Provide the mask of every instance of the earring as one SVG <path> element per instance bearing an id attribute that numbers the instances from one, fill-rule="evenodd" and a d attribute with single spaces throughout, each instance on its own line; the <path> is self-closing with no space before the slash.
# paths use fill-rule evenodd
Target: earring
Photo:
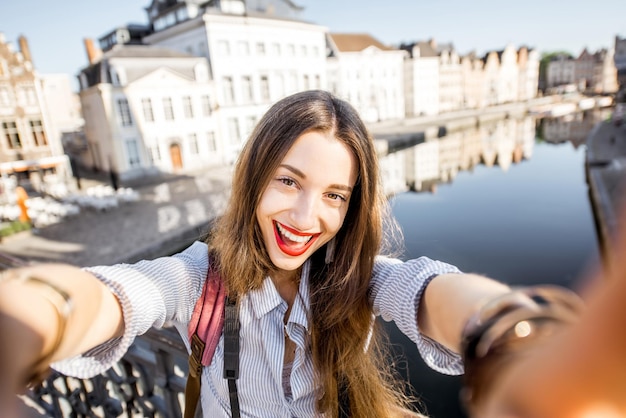
<path id="1" fill-rule="evenodd" d="M 336 243 L 335 238 L 334 236 L 326 245 L 326 249 L 325 262 L 327 264 L 329 264 L 333 261 L 334 257 L 335 247 Z"/>

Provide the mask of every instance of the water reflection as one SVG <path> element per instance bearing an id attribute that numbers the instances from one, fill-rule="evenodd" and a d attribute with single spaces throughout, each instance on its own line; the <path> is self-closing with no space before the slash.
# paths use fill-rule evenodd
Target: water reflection
<path id="1" fill-rule="evenodd" d="M 554 143 L 570 142 L 577 148 L 584 143 L 588 134 L 595 124 L 610 115 L 611 109 L 601 109 L 567 115 L 559 118 L 540 119 L 530 116 L 519 119 L 504 119 L 474 128 L 451 133 L 443 137 L 431 139 L 411 147 L 393 152 L 380 158 L 384 190 L 388 196 L 408 191 L 423 192 L 435 192 L 438 184 L 451 183 L 460 171 L 471 171 L 479 164 L 489 167 L 497 166 L 504 171 L 526 159 L 532 158 L 535 137 Z"/>
<path id="2" fill-rule="evenodd" d="M 588 135 L 595 124 L 610 117 L 613 109 L 607 108 L 603 108 L 585 112 L 580 112 L 557 118 L 540 119 L 538 127 L 539 136 L 551 143 L 571 142 L 577 148 L 585 143 Z"/>
<path id="3" fill-rule="evenodd" d="M 424 255 L 457 265 L 464 271 L 480 273 L 514 285 L 530 285 L 540 283 L 553 283 L 575 288 L 580 285 L 580 279 L 599 260 L 597 239 L 584 171 L 585 139 L 595 124 L 606 117 L 606 112 L 590 111 L 556 119 L 506 119 L 492 124 L 458 132 L 387 155 L 381 159 L 385 189 L 391 197 L 393 213 L 405 234 L 405 259 Z M 460 379 L 435 373 L 422 363 L 414 345 L 391 324 L 385 323 L 395 350 L 407 359 L 402 371 L 415 389 L 431 416 L 453 418 L 465 416 L 459 403 Z"/>

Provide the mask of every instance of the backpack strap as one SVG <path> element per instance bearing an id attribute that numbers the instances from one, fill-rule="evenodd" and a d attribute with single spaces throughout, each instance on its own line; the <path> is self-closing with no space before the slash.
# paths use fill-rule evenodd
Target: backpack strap
<path id="1" fill-rule="evenodd" d="M 228 297 L 225 309 L 224 340 L 224 376 L 228 381 L 229 394 L 231 407 L 231 414 L 232 418 L 240 418 L 240 411 L 236 381 L 239 375 L 239 338 L 240 324 L 238 316 L 238 307 L 236 301 Z"/>
<path id="2" fill-rule="evenodd" d="M 200 297 L 196 302 L 188 328 L 191 352 L 189 358 L 189 373 L 185 390 L 185 405 L 184 418 L 194 418 L 200 393 L 200 387 L 202 367 L 210 364 L 224 327 L 224 311 L 226 296 L 225 286 L 217 272 L 210 267 Z"/>

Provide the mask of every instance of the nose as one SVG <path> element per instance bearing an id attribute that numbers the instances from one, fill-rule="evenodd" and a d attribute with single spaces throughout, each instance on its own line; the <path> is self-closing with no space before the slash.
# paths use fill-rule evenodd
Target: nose
<path id="1" fill-rule="evenodd" d="M 311 194 L 303 193 L 299 195 L 290 211 L 290 217 L 294 227 L 300 230 L 305 231 L 314 229 L 316 226 L 319 210 L 318 201 Z"/>

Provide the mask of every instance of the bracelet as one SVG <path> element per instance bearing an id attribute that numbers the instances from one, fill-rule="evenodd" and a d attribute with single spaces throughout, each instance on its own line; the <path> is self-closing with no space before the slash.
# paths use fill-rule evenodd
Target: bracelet
<path id="1" fill-rule="evenodd" d="M 476 412 L 480 405 L 489 394 L 498 374 L 508 364 L 538 345 L 547 338 L 561 330 L 578 319 L 583 308 L 582 299 L 573 291 L 557 286 L 546 285 L 516 289 L 489 302 L 468 320 L 463 332 L 461 345 L 465 371 L 462 393 L 462 399 L 470 412 Z"/>
<path id="2" fill-rule="evenodd" d="M 50 361 L 61 345 L 68 319 L 73 309 L 73 303 L 70 294 L 55 284 L 43 279 L 39 277 L 23 274 L 16 277 L 11 277 L 6 279 L 19 281 L 24 284 L 33 284 L 38 286 L 44 291 L 38 293 L 42 296 L 55 308 L 58 326 L 54 342 L 50 351 L 39 359 L 32 368 L 32 372 L 25 383 L 27 386 L 34 387 L 41 383 L 47 376 L 49 372 L 49 365 Z"/>

